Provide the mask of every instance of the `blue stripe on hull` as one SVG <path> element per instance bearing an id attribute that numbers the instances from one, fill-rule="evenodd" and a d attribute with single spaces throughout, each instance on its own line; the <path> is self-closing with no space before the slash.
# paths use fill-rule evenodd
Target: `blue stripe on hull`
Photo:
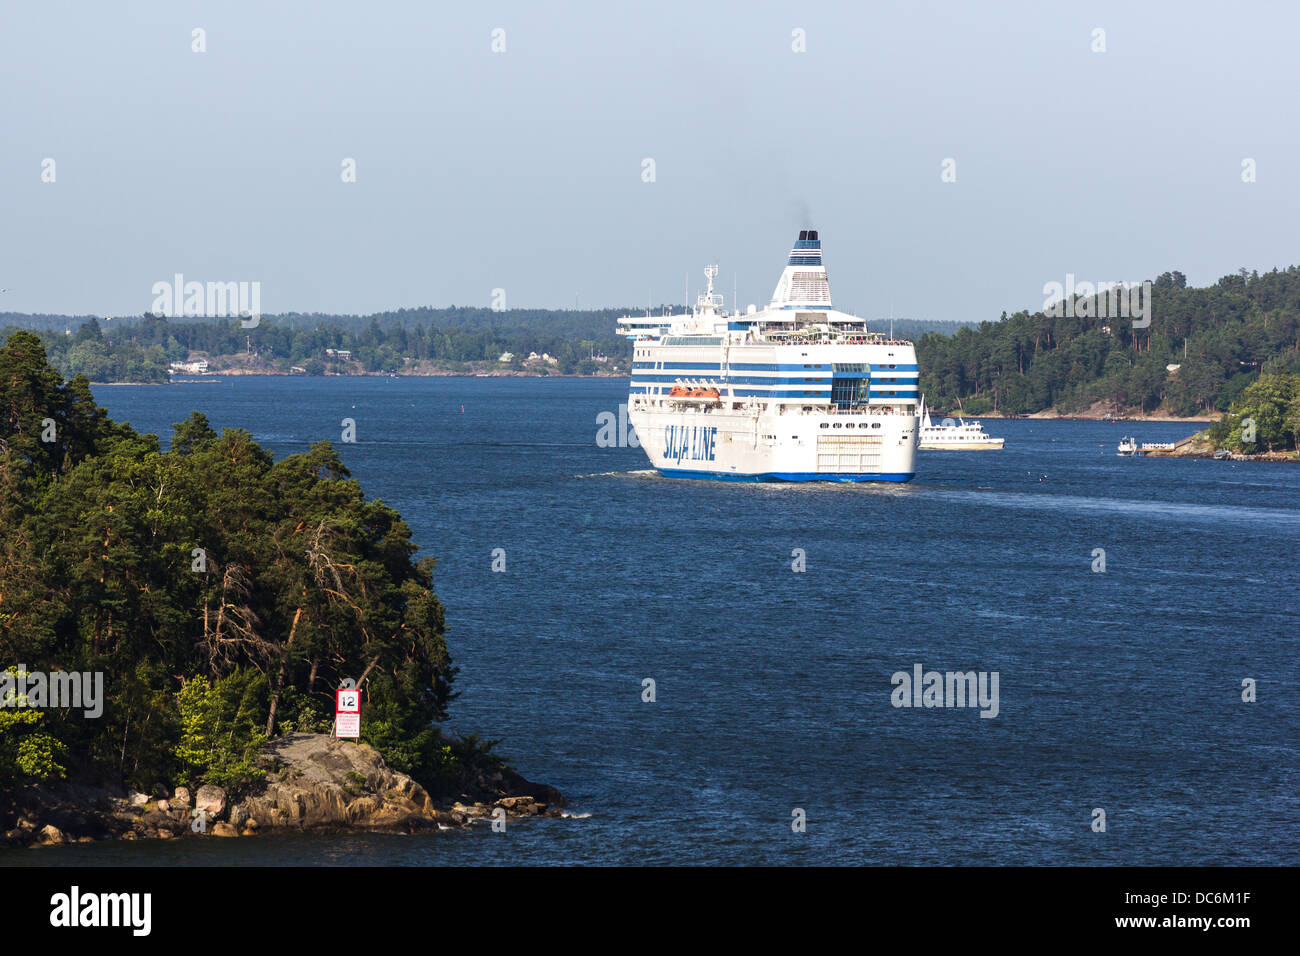
<path id="1" fill-rule="evenodd" d="M 791 472 L 775 472 L 750 475 L 742 474 L 660 468 L 660 472 L 664 477 L 702 479 L 752 483 L 785 481 L 790 482 L 809 482 L 813 481 L 834 482 L 858 482 L 881 481 L 901 483 L 913 480 L 915 473 L 830 474 L 826 473 Z"/>

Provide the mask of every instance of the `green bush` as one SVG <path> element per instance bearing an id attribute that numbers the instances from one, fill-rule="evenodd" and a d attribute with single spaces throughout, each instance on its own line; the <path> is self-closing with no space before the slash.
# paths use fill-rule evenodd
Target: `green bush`
<path id="1" fill-rule="evenodd" d="M 10 787 L 24 777 L 43 781 L 64 779 L 67 773 L 66 768 L 60 761 L 66 756 L 66 745 L 42 729 L 45 715 L 41 711 L 26 709 L 2 709 L 0 713 L 0 787 Z"/>
<path id="2" fill-rule="evenodd" d="M 267 707 L 268 689 L 265 677 L 256 670 L 238 670 L 210 685 L 205 677 L 196 677 L 187 682 L 177 696 L 181 717 L 182 733 L 175 755 L 182 765 L 181 782 L 187 785 L 211 784 L 235 791 L 265 777 L 265 771 L 256 766 L 259 750 L 267 740 L 260 720 Z"/>
<path id="3" fill-rule="evenodd" d="M 330 733 L 333 726 L 333 716 L 321 699 L 310 697 L 292 686 L 287 686 L 282 691 L 277 718 L 277 732 L 282 734 L 295 733 Z"/>

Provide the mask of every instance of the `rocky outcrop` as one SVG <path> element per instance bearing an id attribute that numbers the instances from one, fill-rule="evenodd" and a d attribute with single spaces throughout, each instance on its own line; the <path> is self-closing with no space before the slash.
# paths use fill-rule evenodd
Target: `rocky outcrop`
<path id="1" fill-rule="evenodd" d="M 1300 458 L 1295 452 L 1259 452 L 1248 454 L 1233 452 L 1218 448 L 1210 440 L 1208 431 L 1201 431 L 1176 442 L 1174 448 L 1166 450 L 1161 449 L 1146 451 L 1146 457 L 1171 457 L 1212 458 L 1237 462 L 1250 461 L 1279 462 L 1297 462 Z"/>
<path id="2" fill-rule="evenodd" d="M 442 813 L 422 787 L 408 776 L 389 769 L 376 750 L 366 745 L 343 741 L 325 735 L 291 734 L 271 742 L 265 750 L 277 769 L 267 774 L 264 791 L 246 798 L 231 812 L 273 828 L 349 827 L 409 831 L 452 821 Z"/>
<path id="3" fill-rule="evenodd" d="M 270 742 L 265 750 L 266 777 L 258 788 L 233 800 L 222 788 L 206 784 L 193 793 L 181 786 L 169 794 L 161 787 L 158 800 L 135 792 L 118 792 L 71 786 L 56 790 L 34 785 L 18 795 L 8 828 L 0 828 L 0 845 L 41 846 L 108 838 L 128 839 L 208 836 L 228 838 L 254 835 L 272 830 L 349 829 L 402 832 L 469 826 L 492 815 L 498 806 L 510 817 L 560 816 L 564 798 L 552 787 L 532 783 L 507 768 L 486 775 L 476 770 L 463 783 L 459 799 L 445 803 L 437 802 L 415 779 L 389 768 L 376 750 L 366 745 L 318 734 L 290 734 Z"/>

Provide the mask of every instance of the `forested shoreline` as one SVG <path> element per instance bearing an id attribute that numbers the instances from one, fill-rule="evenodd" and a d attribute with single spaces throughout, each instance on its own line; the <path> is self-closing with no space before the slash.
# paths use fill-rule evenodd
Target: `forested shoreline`
<path id="1" fill-rule="evenodd" d="M 1030 414 L 1052 409 L 1064 414 L 1084 414 L 1091 410 L 1123 415 L 1146 415 L 1159 410 L 1180 418 L 1224 412 L 1261 373 L 1300 370 L 1300 266 L 1263 273 L 1240 271 L 1204 288 L 1189 288 L 1182 273 L 1166 272 L 1153 281 L 1150 325 L 1135 328 L 1131 318 L 1104 318 L 1104 299 L 1091 298 L 1086 308 L 1076 299 L 1058 316 L 1023 311 L 949 336 L 924 335 L 916 342 L 922 390 L 931 406 L 973 414 Z"/>
<path id="2" fill-rule="evenodd" d="M 898 319 L 895 334 L 915 337 L 923 391 L 929 405 L 937 411 L 1008 415 L 1036 414 L 1196 417 L 1219 416 L 1262 374 L 1300 370 L 1300 266 L 1260 273 L 1241 270 L 1203 288 L 1188 287 L 1182 272 L 1165 272 L 1152 282 L 1149 324 L 1105 316 L 1106 297 L 1075 298 L 1054 313 L 1022 311 L 974 326 Z M 179 320 L 147 315 L 110 324 L 90 317 L 42 316 L 13 317 L 37 328 L 53 365 L 68 377 L 80 374 L 93 381 L 167 382 L 169 363 L 205 356 L 215 371 L 297 374 L 546 374 L 593 375 L 627 371 L 631 344 L 614 333 L 617 316 L 644 310 L 492 310 L 453 307 L 449 309 L 411 309 L 366 316 L 272 316 L 247 329 L 237 320 Z M 15 328 L 0 329 L 0 341 Z"/>
<path id="3" fill-rule="evenodd" d="M 0 349 L 0 673 L 5 677 L 5 706 L 0 709 L 0 797 L 25 783 L 65 781 L 149 790 L 161 781 L 173 785 L 215 784 L 236 793 L 256 785 L 265 772 L 257 757 L 266 741 L 290 732 L 327 733 L 332 725 L 335 688 L 349 678 L 364 690 L 362 740 L 375 748 L 391 768 L 413 777 L 432 794 L 456 793 L 470 773 L 506 767 L 479 739 L 449 740 L 436 727 L 447 718 L 455 672 L 444 638 L 444 610 L 433 590 L 433 557 L 418 558 L 408 525 L 381 500 L 367 499 L 328 441 L 277 461 L 239 427 L 217 432 L 199 411 L 175 426 L 169 445 L 108 418 L 81 376 L 65 381 L 50 364 L 38 336 L 19 330 Z M 44 706 L 22 682 L 22 675 L 101 674 L 104 688 L 98 711 Z"/>

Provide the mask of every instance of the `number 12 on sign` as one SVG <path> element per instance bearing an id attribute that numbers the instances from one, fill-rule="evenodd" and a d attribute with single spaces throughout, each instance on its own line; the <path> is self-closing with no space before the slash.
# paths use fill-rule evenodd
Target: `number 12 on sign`
<path id="1" fill-rule="evenodd" d="M 338 689 L 336 693 L 335 737 L 340 738 L 360 738 L 360 691 L 355 689 Z"/>

